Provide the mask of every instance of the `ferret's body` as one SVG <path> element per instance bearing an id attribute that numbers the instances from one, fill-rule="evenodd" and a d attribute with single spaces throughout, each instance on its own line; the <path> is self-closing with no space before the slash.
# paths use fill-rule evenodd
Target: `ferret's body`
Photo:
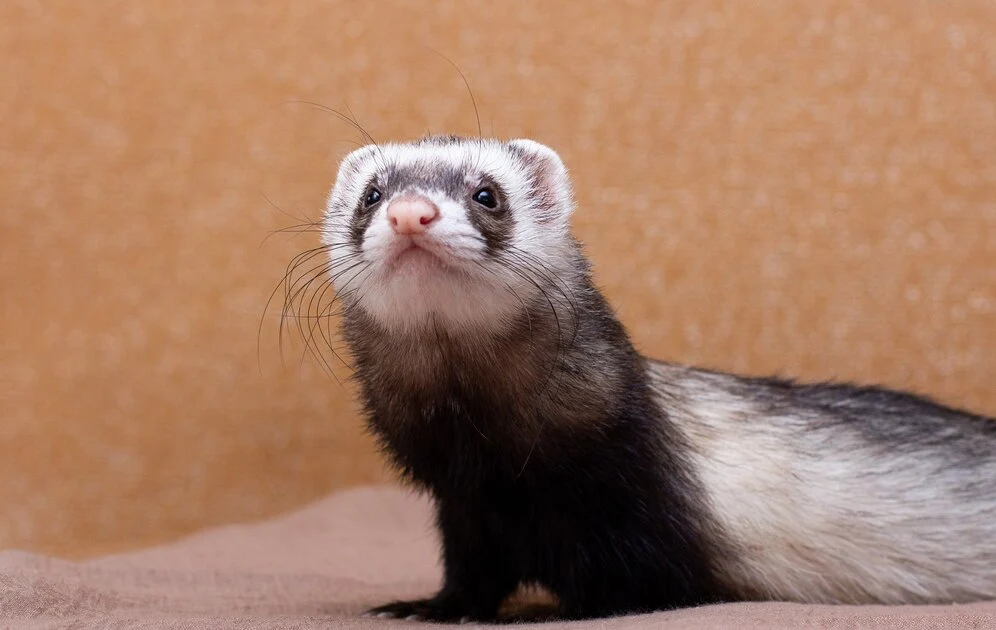
<path id="1" fill-rule="evenodd" d="M 649 374 L 662 408 L 688 438 L 691 468 L 706 493 L 710 520 L 718 526 L 729 552 L 714 569 L 721 582 L 738 597 L 828 603 L 927 603 L 962 602 L 996 597 L 996 421 L 945 408 L 918 397 L 887 390 L 839 385 L 798 385 L 775 380 L 747 379 L 655 363 Z M 719 550 L 724 543 L 717 539 L 710 546 Z"/>
<path id="2" fill-rule="evenodd" d="M 749 379 L 657 362 L 639 355 L 590 278 L 588 262 L 567 228 L 573 204 L 566 170 L 554 152 L 533 142 L 432 138 L 417 143 L 365 147 L 345 159 L 329 202 L 324 234 L 344 310 L 343 325 L 372 429 L 399 470 L 435 498 L 443 546 L 445 584 L 436 597 L 375 608 L 379 614 L 439 620 L 494 619 L 501 601 L 521 584 L 540 584 L 556 594 L 564 617 L 591 617 L 735 599 L 775 599 L 805 602 L 888 603 L 961 602 L 996 596 L 996 423 L 907 394 L 841 385 L 797 385 L 775 380 Z"/>

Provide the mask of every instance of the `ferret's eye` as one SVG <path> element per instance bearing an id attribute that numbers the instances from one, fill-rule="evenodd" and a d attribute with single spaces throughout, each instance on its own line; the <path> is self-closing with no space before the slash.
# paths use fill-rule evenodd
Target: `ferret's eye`
<path id="1" fill-rule="evenodd" d="M 364 204 L 365 208 L 369 208 L 375 205 L 380 201 L 382 197 L 382 193 L 378 189 L 374 187 L 370 187 L 367 191 L 364 200 Z"/>
<path id="2" fill-rule="evenodd" d="M 481 188 L 474 193 L 472 197 L 473 201 L 489 209 L 495 209 L 498 205 L 498 200 L 497 196 L 491 188 Z"/>

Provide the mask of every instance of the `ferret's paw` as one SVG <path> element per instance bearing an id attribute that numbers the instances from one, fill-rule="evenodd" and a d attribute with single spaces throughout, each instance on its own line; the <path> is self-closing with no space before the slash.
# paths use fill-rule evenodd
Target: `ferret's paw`
<path id="1" fill-rule="evenodd" d="M 409 601 L 399 601 L 376 607 L 369 610 L 362 615 L 368 617 L 401 619 L 413 621 L 426 621 L 459 624 L 463 624 L 478 620 L 463 608 L 434 599 L 425 599 Z"/>

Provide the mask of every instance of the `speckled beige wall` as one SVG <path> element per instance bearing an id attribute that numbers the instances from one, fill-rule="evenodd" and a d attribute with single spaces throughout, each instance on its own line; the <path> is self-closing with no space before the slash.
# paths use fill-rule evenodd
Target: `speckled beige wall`
<path id="1" fill-rule="evenodd" d="M 408 138 L 428 131 L 476 133 L 473 109 L 459 75 L 431 47 L 456 62 L 471 82 L 486 133 L 535 137 L 559 149 L 578 180 L 577 229 L 594 259 L 598 277 L 642 348 L 658 356 L 738 371 L 879 382 L 929 393 L 949 402 L 996 415 L 996 4 L 987 1 L 933 2 L 816 1 L 507 2 L 51 2 L 7 0 L 0 7 L 0 545 L 79 556 L 167 539 L 211 524 L 258 518 L 297 506 L 344 485 L 388 479 L 357 419 L 349 387 L 340 387 L 292 344 L 281 368 L 273 308 L 256 343 L 262 308 L 292 255 L 317 243 L 315 234 L 264 236 L 295 221 L 283 213 L 317 218 L 338 159 L 360 137 L 331 116 L 290 101 L 308 100 L 351 110 L 376 138 Z"/>

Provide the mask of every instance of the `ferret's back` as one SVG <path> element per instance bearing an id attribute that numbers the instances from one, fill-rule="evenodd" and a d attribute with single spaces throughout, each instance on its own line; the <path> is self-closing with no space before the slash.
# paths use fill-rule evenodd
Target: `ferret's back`
<path id="1" fill-rule="evenodd" d="M 795 385 L 777 380 L 748 379 L 651 362 L 650 380 L 668 415 L 689 440 L 692 464 L 711 516 L 718 573 L 732 590 L 747 597 L 848 603 L 962 601 L 996 597 L 996 421 L 953 410 L 915 396 L 878 388 L 856 388 L 846 385 Z"/>

